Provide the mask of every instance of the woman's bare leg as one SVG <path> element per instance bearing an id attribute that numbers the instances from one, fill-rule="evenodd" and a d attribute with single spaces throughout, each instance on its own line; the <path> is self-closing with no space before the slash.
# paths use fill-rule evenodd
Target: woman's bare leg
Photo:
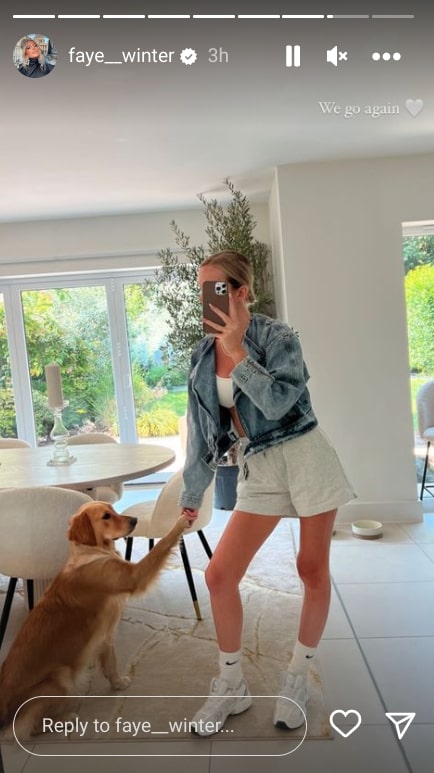
<path id="1" fill-rule="evenodd" d="M 329 611 L 331 588 L 329 565 L 330 546 L 336 510 L 300 519 L 300 547 L 297 559 L 297 567 L 300 578 L 304 585 L 304 596 L 299 629 L 299 641 L 306 646 L 314 648 L 318 645 L 326 623 Z"/>
<path id="2" fill-rule="evenodd" d="M 211 603 L 219 648 L 226 652 L 237 652 L 241 647 L 241 640 L 243 620 L 243 612 L 239 590 L 239 584 L 254 556 L 280 520 L 280 516 L 263 516 L 235 510 L 217 546 L 206 572 L 206 579 L 211 597 Z"/>

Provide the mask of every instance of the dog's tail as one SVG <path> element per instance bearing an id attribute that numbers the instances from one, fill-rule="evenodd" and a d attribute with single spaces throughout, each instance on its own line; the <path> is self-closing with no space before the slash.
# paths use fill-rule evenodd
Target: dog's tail
<path id="1" fill-rule="evenodd" d="M 135 587 L 132 593 L 134 595 L 143 593 L 156 578 L 168 559 L 173 549 L 178 542 L 183 532 L 189 525 L 188 519 L 184 516 L 180 516 L 175 523 L 171 530 L 162 538 L 157 543 L 142 560 L 132 566 L 135 582 Z"/>

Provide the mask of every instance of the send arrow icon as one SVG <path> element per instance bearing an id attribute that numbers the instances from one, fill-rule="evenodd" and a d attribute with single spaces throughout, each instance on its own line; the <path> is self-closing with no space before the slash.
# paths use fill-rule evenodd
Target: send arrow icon
<path id="1" fill-rule="evenodd" d="M 403 738 L 405 734 L 417 714 L 414 712 L 395 712 L 393 713 L 385 713 L 386 717 L 395 725 L 396 732 L 399 740 Z"/>

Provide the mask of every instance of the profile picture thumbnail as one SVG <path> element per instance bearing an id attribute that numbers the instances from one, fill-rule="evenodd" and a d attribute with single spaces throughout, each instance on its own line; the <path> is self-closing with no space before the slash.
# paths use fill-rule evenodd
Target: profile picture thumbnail
<path id="1" fill-rule="evenodd" d="M 13 62 L 18 71 L 24 76 L 32 78 L 41 78 L 51 73 L 55 66 L 57 58 L 57 51 L 51 39 L 47 35 L 31 33 L 20 38 L 16 43 L 13 54 Z"/>

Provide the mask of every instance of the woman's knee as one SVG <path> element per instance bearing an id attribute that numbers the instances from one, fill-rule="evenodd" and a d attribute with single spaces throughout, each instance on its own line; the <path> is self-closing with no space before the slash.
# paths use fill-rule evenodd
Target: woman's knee
<path id="1" fill-rule="evenodd" d="M 205 578 L 206 584 L 210 593 L 217 593 L 231 588 L 238 587 L 239 583 L 239 579 L 231 572 L 220 566 L 218 562 L 211 559 L 211 560 L 205 572 Z"/>
<path id="2" fill-rule="evenodd" d="M 314 557 L 306 557 L 300 552 L 297 557 L 297 570 L 300 578 L 304 585 L 310 589 L 314 590 L 325 589 L 329 588 L 330 584 L 330 574 L 328 562 L 320 562 Z"/>

